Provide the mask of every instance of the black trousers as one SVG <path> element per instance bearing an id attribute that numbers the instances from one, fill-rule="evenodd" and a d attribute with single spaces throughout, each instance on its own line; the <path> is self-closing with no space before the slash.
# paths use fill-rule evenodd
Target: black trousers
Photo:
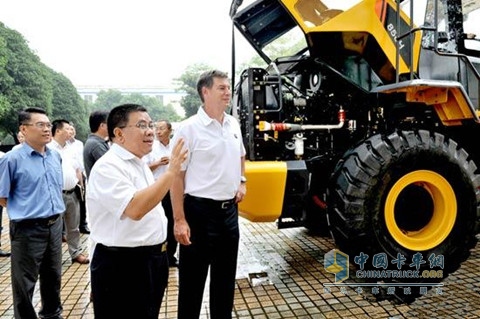
<path id="1" fill-rule="evenodd" d="M 76 194 L 80 204 L 80 219 L 79 228 L 82 229 L 88 226 L 87 218 L 86 213 L 86 209 L 85 194 L 87 185 L 86 183 L 86 179 L 87 178 L 83 177 L 83 181 L 84 189 L 82 193 L 81 187 L 77 185 L 75 188 L 75 194 Z"/>
<path id="2" fill-rule="evenodd" d="M 225 206 L 220 205 L 212 201 L 199 200 L 194 197 L 186 195 L 184 202 L 185 216 L 191 231 L 191 240 L 192 244 L 188 246 L 180 245 L 178 315 L 178 319 L 192 319 L 199 318 L 205 285 L 209 269 L 210 269 L 210 285 L 209 289 L 210 301 L 210 319 L 227 319 L 232 317 L 237 261 L 239 242 L 238 210 L 236 203 Z"/>
<path id="3" fill-rule="evenodd" d="M 110 319 L 114 318 L 123 319 L 158 319 L 163 296 L 168 283 L 168 261 L 166 251 L 161 249 L 160 245 L 128 248 L 124 247 L 107 247 L 97 243 L 91 263 L 91 286 L 95 319 Z"/>
<path id="4" fill-rule="evenodd" d="M 178 244 L 175 238 L 174 233 L 174 220 L 172 206 L 169 192 L 167 192 L 165 196 L 162 200 L 161 203 L 168 221 L 167 230 L 167 253 L 169 262 L 174 262 L 177 260 L 174 256 L 177 250 Z"/>
<path id="5" fill-rule="evenodd" d="M 14 314 L 16 319 L 38 319 L 32 300 L 36 283 L 39 278 L 42 307 L 39 313 L 39 318 L 62 318 L 62 306 L 60 297 L 62 261 L 62 216 L 58 216 L 46 219 L 35 219 L 16 222 L 10 220 L 11 256 L 11 265 L 12 287 L 14 306 Z"/>

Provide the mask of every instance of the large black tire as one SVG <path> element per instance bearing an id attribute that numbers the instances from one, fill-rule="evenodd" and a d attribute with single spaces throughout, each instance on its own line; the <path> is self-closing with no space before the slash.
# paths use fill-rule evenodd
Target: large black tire
<path id="1" fill-rule="evenodd" d="M 339 249 L 349 254 L 351 262 L 363 252 L 369 256 L 364 269 L 374 270 L 379 268 L 371 266 L 374 254 L 385 253 L 388 257 L 388 270 L 398 270 L 397 265 L 390 263 L 401 254 L 407 259 L 401 270 L 417 270 L 409 266 L 415 254 L 420 253 L 425 261 L 418 270 L 420 275 L 431 270 L 440 271 L 442 278 L 385 278 L 380 281 L 387 283 L 438 283 L 455 270 L 470 256 L 470 249 L 476 245 L 475 226 L 478 211 L 477 190 L 479 182 L 475 163 L 468 158 L 468 154 L 453 141 L 440 134 L 425 131 L 413 132 L 396 132 L 387 137 L 379 135 L 372 136 L 354 149 L 346 153 L 335 168 L 329 193 L 328 220 L 332 236 Z M 396 287 L 395 292 L 380 296 L 403 302 L 410 302 L 420 295 L 419 287 L 412 287 L 411 291 Z M 431 264 L 427 258 L 437 256 L 437 263 Z M 438 256 L 443 256 L 443 263 L 439 262 Z M 378 282 L 379 278 L 370 280 Z"/>

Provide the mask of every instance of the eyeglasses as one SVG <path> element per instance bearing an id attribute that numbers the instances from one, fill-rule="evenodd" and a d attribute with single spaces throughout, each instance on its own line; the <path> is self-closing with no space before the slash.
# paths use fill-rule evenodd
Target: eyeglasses
<path id="1" fill-rule="evenodd" d="M 47 128 L 50 129 L 52 128 L 52 124 L 48 122 L 38 122 L 34 123 L 23 123 L 22 125 L 30 126 L 34 126 L 38 128 L 43 129 Z"/>
<path id="2" fill-rule="evenodd" d="M 132 127 L 136 127 L 144 131 L 148 129 L 155 129 L 156 125 L 154 122 L 146 123 L 148 122 L 142 121 L 134 125 L 129 125 L 121 127 L 120 128 Z"/>

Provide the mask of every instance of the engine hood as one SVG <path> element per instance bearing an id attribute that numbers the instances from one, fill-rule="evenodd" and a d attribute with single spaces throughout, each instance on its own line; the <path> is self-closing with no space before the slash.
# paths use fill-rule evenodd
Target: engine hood
<path id="1" fill-rule="evenodd" d="M 235 27 L 245 38 L 265 61 L 269 64 L 275 57 L 269 56 L 264 50 L 265 46 L 271 43 L 297 26 L 296 22 L 288 12 L 278 0 L 259 0 L 254 2 L 238 11 L 243 1 L 234 0 L 231 7 L 230 14 Z"/>

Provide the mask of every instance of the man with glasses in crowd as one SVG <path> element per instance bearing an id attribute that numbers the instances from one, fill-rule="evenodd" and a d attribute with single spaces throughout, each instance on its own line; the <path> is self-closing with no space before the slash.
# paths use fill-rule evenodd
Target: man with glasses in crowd
<path id="1" fill-rule="evenodd" d="M 60 153 L 62 160 L 63 182 L 63 199 L 66 207 L 63 218 L 65 224 L 66 238 L 68 249 L 72 263 L 88 264 L 89 260 L 82 252 L 82 248 L 80 244 L 80 233 L 79 229 L 80 221 L 80 202 L 75 192 L 77 185 L 82 183 L 82 168 L 74 149 L 67 142 L 71 137 L 71 126 L 68 120 L 62 119 L 53 121 L 52 131 L 53 139 L 47 146 L 55 150 Z"/>
<path id="2" fill-rule="evenodd" d="M 169 162 L 170 150 L 170 139 L 172 132 L 172 126 L 170 122 L 166 120 L 161 120 L 156 122 L 155 133 L 156 137 L 151 152 L 142 158 L 142 159 L 149 167 L 152 171 L 154 178 L 158 179 L 161 175 L 167 171 Z M 175 238 L 173 230 L 174 220 L 170 196 L 170 192 L 167 192 L 161 202 L 168 220 L 167 235 L 167 252 L 169 264 L 170 267 L 178 267 L 178 261 L 175 256 L 178 244 Z"/>
<path id="3" fill-rule="evenodd" d="M 18 114 L 20 130 L 26 138 L 21 148 L 6 153 L 0 160 L 0 205 L 7 208 L 10 221 L 11 255 L 11 274 L 14 310 L 14 318 L 38 318 L 32 300 L 37 280 L 41 278 L 39 287 L 41 300 L 40 318 L 62 319 L 62 306 L 60 297 L 62 261 L 62 220 L 61 215 L 65 209 L 62 197 L 62 171 L 60 155 L 46 146 L 51 140 L 51 124 L 45 110 L 38 108 L 28 108 Z"/>
<path id="4" fill-rule="evenodd" d="M 154 139 L 154 124 L 143 106 L 135 104 L 125 104 L 115 107 L 110 111 L 107 121 L 108 133 L 113 146 L 94 165 L 89 175 L 86 200 L 91 232 L 90 237 L 95 244 L 91 264 L 91 284 L 95 319 L 127 318 L 158 319 L 161 304 L 168 281 L 168 260 L 166 252 L 167 220 L 160 202 L 169 189 L 174 178 L 178 177 L 181 164 L 186 159 L 186 151 L 183 151 L 183 140 L 179 141 L 172 149 L 168 171 L 155 181 L 151 171 L 141 158 L 151 152 Z"/>

